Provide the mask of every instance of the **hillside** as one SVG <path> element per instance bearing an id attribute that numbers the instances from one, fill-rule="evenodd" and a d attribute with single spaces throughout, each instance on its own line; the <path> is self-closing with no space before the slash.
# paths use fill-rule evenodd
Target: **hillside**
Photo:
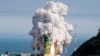
<path id="1" fill-rule="evenodd" d="M 100 28 L 99 31 L 97 35 L 98 36 L 95 36 L 83 43 L 72 55 L 73 56 L 100 56 Z"/>

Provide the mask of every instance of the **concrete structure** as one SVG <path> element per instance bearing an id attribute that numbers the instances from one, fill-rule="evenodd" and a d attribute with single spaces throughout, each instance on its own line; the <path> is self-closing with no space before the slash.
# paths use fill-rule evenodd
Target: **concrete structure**
<path id="1" fill-rule="evenodd" d="M 18 54 L 1 54 L 1 56 L 35 56 L 33 54 L 27 53 L 22 53 Z"/>

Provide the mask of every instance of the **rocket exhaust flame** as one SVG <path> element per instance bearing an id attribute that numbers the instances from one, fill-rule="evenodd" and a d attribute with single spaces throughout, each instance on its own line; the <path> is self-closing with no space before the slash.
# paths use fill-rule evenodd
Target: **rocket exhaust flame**
<path id="1" fill-rule="evenodd" d="M 51 53 L 51 56 L 54 56 L 55 48 L 54 49 L 54 44 L 51 45 L 51 51 L 50 49 Z"/>
<path id="2" fill-rule="evenodd" d="M 33 40 L 34 42 L 36 38 L 37 40 L 37 45 L 36 43 L 38 49 L 36 49 L 41 51 L 41 54 L 45 48 L 46 53 L 48 49 L 50 51 L 50 55 L 54 55 L 55 56 L 56 54 L 59 55 L 62 53 L 64 45 L 66 45 L 70 44 L 72 38 L 70 34 L 70 33 L 73 29 L 73 26 L 72 25 L 67 23 L 66 21 L 65 23 L 64 16 L 66 16 L 68 11 L 68 6 L 64 4 L 59 2 L 50 1 L 48 2 L 47 2 L 45 6 L 43 8 L 37 9 L 34 16 L 33 15 L 33 19 L 32 23 L 33 21 L 33 26 L 34 26 L 30 32 L 28 33 L 33 36 L 34 40 Z M 45 34 L 47 38 L 45 40 L 44 38 L 44 34 Z M 35 42 L 32 43 L 35 44 Z M 48 47 L 51 46 L 51 48 Z M 34 45 L 33 48 L 34 50 Z"/>

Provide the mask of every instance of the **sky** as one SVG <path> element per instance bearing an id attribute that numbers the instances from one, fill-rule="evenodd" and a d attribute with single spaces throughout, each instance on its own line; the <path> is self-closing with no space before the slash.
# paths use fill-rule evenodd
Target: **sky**
<path id="1" fill-rule="evenodd" d="M 0 0 L 0 35 L 28 35 L 28 33 L 32 28 L 33 27 L 32 22 L 32 15 L 33 17 L 36 10 L 37 9 L 38 9 L 44 6 L 47 1 L 51 1 L 49 0 Z M 68 5 L 69 9 L 68 14 L 65 18 L 66 22 L 67 22 L 73 25 L 74 27 L 75 23 L 77 25 L 76 30 L 74 29 L 74 32 L 73 30 L 72 35 L 74 35 L 75 31 L 76 31 L 77 35 L 77 37 L 78 35 L 80 39 L 81 37 L 79 36 L 86 36 L 83 38 L 88 38 L 92 36 L 95 36 L 97 34 L 98 30 L 100 27 L 100 5 L 99 7 L 100 3 L 99 4 L 100 0 L 56 0 L 54 1 L 58 1 L 63 3 L 67 5 Z M 0 38 L 2 38 L 1 36 Z"/>

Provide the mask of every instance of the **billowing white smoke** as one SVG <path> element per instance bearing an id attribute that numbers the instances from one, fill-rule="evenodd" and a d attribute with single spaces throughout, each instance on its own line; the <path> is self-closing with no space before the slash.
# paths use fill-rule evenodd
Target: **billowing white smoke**
<path id="1" fill-rule="evenodd" d="M 68 9 L 68 7 L 64 4 L 59 2 L 49 1 L 49 3 L 48 1 L 44 7 L 39 9 L 35 12 L 35 16 L 33 16 L 33 26 L 34 26 L 32 30 L 30 32 L 31 35 L 35 37 L 33 38 L 38 37 L 38 38 L 42 36 L 44 35 L 42 34 L 48 34 L 49 33 L 51 37 L 50 38 L 54 41 L 52 42 L 56 42 L 56 40 L 61 44 L 63 43 L 64 44 L 65 41 L 67 46 L 71 41 L 72 37 L 71 38 L 70 33 L 73 29 L 72 25 L 67 23 L 66 21 L 65 23 L 64 16 L 67 15 Z M 59 45 L 59 46 L 63 47 L 63 45 Z M 61 47 L 61 52 L 62 50 L 62 49 Z"/>

